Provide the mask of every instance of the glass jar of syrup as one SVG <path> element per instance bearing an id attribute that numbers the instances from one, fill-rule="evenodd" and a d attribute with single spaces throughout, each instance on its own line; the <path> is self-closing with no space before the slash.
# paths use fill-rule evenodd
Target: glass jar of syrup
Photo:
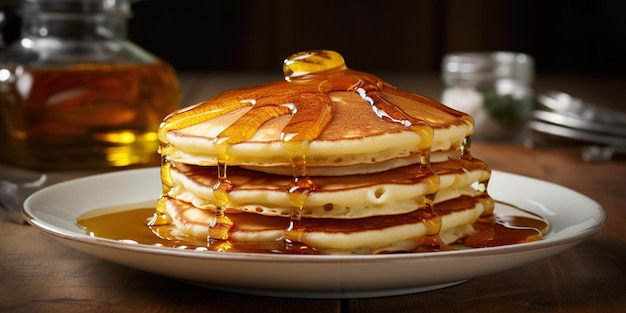
<path id="1" fill-rule="evenodd" d="M 20 14 L 22 18 L 21 38 L 0 51 L 0 158 L 3 162 L 34 169 L 97 169 L 136 165 L 154 165 L 159 164 L 157 130 L 163 118 L 180 104 L 180 91 L 178 79 L 173 67 L 126 39 L 126 22 L 130 15 L 130 0 L 22 0 Z"/>
<path id="2" fill-rule="evenodd" d="M 462 52 L 448 54 L 444 56 L 442 67 L 442 74 L 445 87 L 442 96 L 441 102 L 448 106 L 471 115 L 475 124 L 473 139 L 519 141 L 524 132 L 525 122 L 533 106 L 534 98 L 532 84 L 534 77 L 534 61 L 532 57 L 524 53 L 510 52 Z"/>

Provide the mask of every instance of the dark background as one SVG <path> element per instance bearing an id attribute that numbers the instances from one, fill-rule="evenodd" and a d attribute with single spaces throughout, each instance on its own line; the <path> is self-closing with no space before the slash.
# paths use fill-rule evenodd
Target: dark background
<path id="1" fill-rule="evenodd" d="M 133 3 L 133 15 L 128 24 L 129 39 L 174 65 L 178 71 L 247 71 L 280 72 L 283 59 L 294 52 L 311 49 L 329 49 L 341 52 L 350 68 L 373 72 L 439 72 L 442 55 L 449 52 L 466 51 L 503 50 L 524 52 L 536 57 L 536 72 L 610 76 L 622 76 L 626 69 L 626 21 L 626 0 L 547 0 L 543 1 L 503 0 L 388 0 L 356 1 L 326 0 L 308 1 L 286 0 L 264 1 L 242 0 L 225 1 L 161 0 L 143 0 Z M 4 30 L 5 41 L 10 42 L 19 36 L 19 18 L 11 14 L 16 0 L 0 0 L 0 9 L 8 12 Z"/>

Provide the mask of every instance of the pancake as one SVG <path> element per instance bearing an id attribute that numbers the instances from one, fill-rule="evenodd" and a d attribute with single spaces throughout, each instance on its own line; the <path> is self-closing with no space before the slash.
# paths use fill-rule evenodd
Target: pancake
<path id="1" fill-rule="evenodd" d="M 469 115 L 449 108 L 431 99 L 395 88 L 374 75 L 348 69 L 341 55 L 332 51 L 320 50 L 297 53 L 284 61 L 285 80 L 228 91 L 201 103 L 172 113 L 164 119 L 159 131 L 163 191 L 152 226 L 172 225 L 176 231 L 196 240 L 205 240 L 211 250 L 225 251 L 243 242 L 258 244 L 280 242 L 302 245 L 320 254 L 368 254 L 433 250 L 461 239 L 474 231 L 473 224 L 479 219 L 489 221 L 493 216 L 494 202 L 486 191 L 491 172 L 489 166 L 469 153 L 474 123 Z"/>
<path id="2" fill-rule="evenodd" d="M 226 92 L 214 98 L 170 115 L 163 123 L 159 139 L 169 144 L 168 157 L 174 162 L 207 166 L 219 163 L 219 156 L 228 155 L 228 164 L 254 167 L 258 170 L 281 168 L 291 169 L 293 154 L 306 154 L 306 168 L 320 175 L 334 175 L 336 168 L 342 168 L 342 175 L 361 174 L 406 165 L 402 162 L 389 162 L 397 159 L 417 162 L 426 149 L 432 152 L 458 150 L 463 140 L 473 132 L 473 122 L 469 115 L 453 110 L 425 97 L 399 90 L 372 75 L 347 69 L 338 72 L 276 82 L 259 86 Z"/>
<path id="3" fill-rule="evenodd" d="M 418 249 L 428 238 L 433 236 L 433 225 L 436 225 L 436 235 L 441 244 L 450 244 L 472 233 L 474 229 L 471 225 L 478 217 L 492 209 L 492 202 L 483 195 L 474 197 L 467 196 L 451 199 L 438 204 L 434 215 L 429 209 L 420 209 L 405 214 L 376 216 L 365 218 L 341 220 L 333 219 L 315 219 L 303 218 L 300 225 L 300 230 L 290 234 L 292 240 L 314 248 L 319 254 L 356 254 L 360 255 L 414 251 Z M 284 216 L 262 216 L 243 213 L 230 214 L 234 226 L 230 230 L 229 239 L 242 244 L 251 243 L 278 242 L 285 238 L 285 229 L 289 224 L 289 218 Z M 166 203 L 167 213 L 176 227 L 182 234 L 196 238 L 206 238 L 209 234 L 209 229 L 215 218 L 214 211 L 197 208 L 186 202 L 169 198 Z M 441 221 L 437 224 L 424 222 L 435 215 Z"/>
<path id="4" fill-rule="evenodd" d="M 367 217 L 377 215 L 400 214 L 409 212 L 426 205 L 426 196 L 437 192 L 435 202 L 464 195 L 475 195 L 481 193 L 470 185 L 487 180 L 490 174 L 488 167 L 478 160 L 453 160 L 442 164 L 433 164 L 433 171 L 420 172 L 418 168 L 410 166 L 394 169 L 387 172 L 352 176 L 348 178 L 332 176 L 310 178 L 317 184 L 317 190 L 309 195 L 302 209 L 302 218 L 333 218 L 346 219 Z M 228 168 L 229 179 L 235 186 L 230 192 L 227 213 L 239 213 L 244 212 L 272 216 L 290 216 L 291 204 L 286 192 L 292 182 L 291 177 L 251 171 L 240 168 Z M 168 196 L 190 203 L 199 208 L 215 210 L 215 198 L 213 186 L 217 183 L 217 167 L 204 167 L 180 164 L 171 170 L 174 186 Z"/>

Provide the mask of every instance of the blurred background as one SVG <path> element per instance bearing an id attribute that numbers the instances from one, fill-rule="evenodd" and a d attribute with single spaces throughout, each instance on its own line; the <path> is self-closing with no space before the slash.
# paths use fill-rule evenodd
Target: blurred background
<path id="1" fill-rule="evenodd" d="M 623 17 L 626 11 L 626 0 L 555 0 L 551 1 L 493 0 L 392 0 L 348 1 L 330 0 L 304 1 L 283 0 L 265 1 L 241 0 L 222 1 L 162 0 L 140 0 L 133 4 L 134 15 L 129 21 L 129 39 L 169 62 L 179 71 L 252 71 L 281 73 L 282 59 L 295 52 L 310 49 L 333 49 L 342 54 L 351 68 L 375 73 L 390 72 L 439 72 L 442 56 L 447 52 L 464 51 L 507 50 L 528 53 L 536 58 L 536 73 L 556 73 L 623 77 L 626 70 L 626 23 Z M 4 12 L 3 38 L 7 44 L 19 37 L 19 16 L 15 15 L 16 0 L 0 0 L 0 11 Z"/>

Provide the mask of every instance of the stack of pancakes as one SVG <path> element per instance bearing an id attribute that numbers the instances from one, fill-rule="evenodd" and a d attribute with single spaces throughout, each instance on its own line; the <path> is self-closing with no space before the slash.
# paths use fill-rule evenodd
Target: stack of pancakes
<path id="1" fill-rule="evenodd" d="M 492 216 L 494 203 L 486 192 L 486 183 L 490 176 L 489 166 L 469 154 L 469 139 L 473 130 L 473 121 L 469 116 L 422 96 L 399 90 L 372 75 L 348 69 L 340 55 L 331 50 L 299 52 L 284 61 L 285 80 L 226 92 L 212 99 L 170 114 L 162 123 L 159 135 L 161 142 L 163 194 L 157 205 L 157 213 L 161 216 L 152 223 L 169 223 L 184 236 L 206 241 L 209 247 L 219 241 L 220 249 L 245 244 L 281 243 L 295 245 L 323 254 L 368 254 L 408 251 L 437 250 L 470 234 L 477 219 Z"/>

